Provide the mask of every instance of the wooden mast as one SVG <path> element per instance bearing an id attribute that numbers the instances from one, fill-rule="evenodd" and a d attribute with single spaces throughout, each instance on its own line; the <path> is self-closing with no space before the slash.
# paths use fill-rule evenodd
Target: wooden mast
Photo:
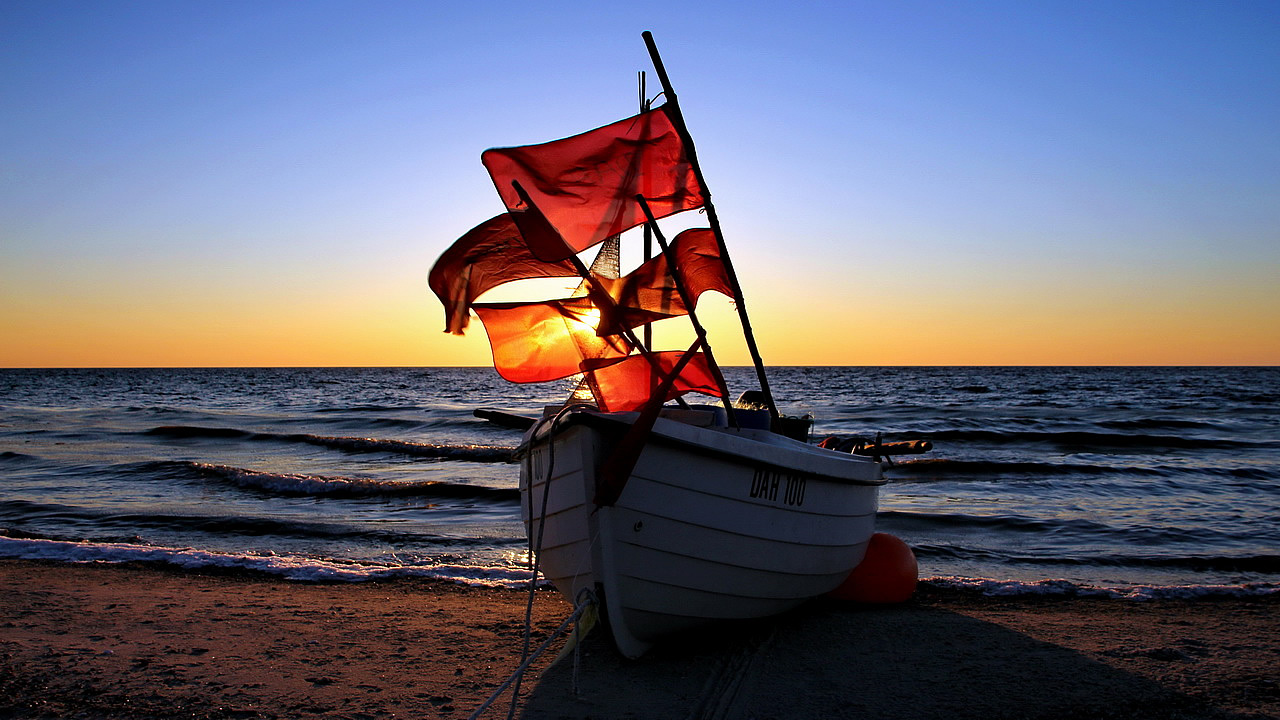
<path id="1" fill-rule="evenodd" d="M 621 320 L 617 306 L 610 294 L 603 288 L 578 256 L 565 247 L 568 257 L 579 276 L 594 292 L 589 291 L 589 298 L 596 303 L 602 313 L 601 322 L 609 322 L 617 333 L 621 336 L 644 357 L 656 377 L 663 377 L 662 368 L 647 344 L 641 342 L 632 329 L 628 328 Z M 530 212 L 536 212 L 538 217 L 543 217 L 532 199 L 519 181 L 513 179 L 511 184 L 521 201 L 528 207 Z M 676 401 L 682 408 L 688 408 L 688 403 L 681 397 L 677 397 Z M 554 228 L 549 229 L 562 244 L 562 239 Z"/>
<path id="2" fill-rule="evenodd" d="M 743 328 L 745 338 L 770 415 L 776 426 L 779 415 L 767 378 L 763 362 L 754 337 L 740 284 L 732 264 L 715 209 L 697 157 L 693 141 L 685 123 L 675 94 L 651 33 L 645 30 L 642 35 L 662 86 L 666 101 L 661 108 L 666 111 L 681 139 L 686 155 L 703 195 L 703 206 L 718 246 L 734 298 L 735 305 Z"/>
<path id="3" fill-rule="evenodd" d="M 644 196 L 638 194 L 636 198 L 647 219 L 646 230 L 651 228 L 653 237 L 657 240 L 667 264 L 667 271 L 671 278 L 684 305 L 700 345 L 705 354 L 710 369 L 721 393 L 721 400 L 726 413 L 726 418 L 732 427 L 739 427 L 737 418 L 722 371 L 715 359 L 705 330 L 698 318 L 694 307 L 696 299 L 690 293 L 678 269 L 675 255 L 666 241 Z"/>

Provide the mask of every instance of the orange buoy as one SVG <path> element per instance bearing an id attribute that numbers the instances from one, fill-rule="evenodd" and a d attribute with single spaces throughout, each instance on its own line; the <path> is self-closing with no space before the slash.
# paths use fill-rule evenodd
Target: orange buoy
<path id="1" fill-rule="evenodd" d="M 865 603 L 888 604 L 906 602 L 914 592 L 918 577 L 918 564 L 913 552 L 905 542 L 895 536 L 877 532 L 870 538 L 864 558 L 840 586 L 830 592 L 829 596 L 842 600 Z"/>

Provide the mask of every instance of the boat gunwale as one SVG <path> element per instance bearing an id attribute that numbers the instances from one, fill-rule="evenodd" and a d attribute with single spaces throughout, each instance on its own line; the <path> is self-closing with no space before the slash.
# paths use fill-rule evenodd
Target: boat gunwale
<path id="1" fill-rule="evenodd" d="M 632 418 L 627 419 L 595 410 L 582 409 L 570 412 L 554 423 L 556 434 L 580 425 L 598 431 L 618 431 L 628 429 L 634 420 L 635 413 L 625 413 Z M 648 441 L 688 448 L 694 448 L 705 454 L 740 461 L 744 461 L 744 456 L 734 451 L 663 433 L 656 428 L 649 434 Z M 548 440 L 550 423 L 540 423 L 533 428 L 513 454 L 513 458 L 522 459 L 534 445 Z M 806 474 L 826 482 L 866 487 L 882 487 L 889 482 L 881 475 L 879 482 L 852 478 L 848 478 L 808 471 L 802 471 Z M 762 458 L 745 458 L 750 465 L 770 468 L 786 472 L 796 472 L 795 466 Z M 739 435 L 737 439 L 786 450 L 785 447 L 767 444 L 753 438 Z M 848 455 L 856 461 L 875 463 L 870 458 Z M 806 448 L 813 450 L 823 450 L 817 446 L 801 443 Z M 831 450 L 838 457 L 843 460 L 846 454 Z M 687 426 L 703 430 L 711 429 L 692 425 Z M 677 420 L 668 420 L 675 423 L 684 424 Z M 794 452 L 801 451 L 797 447 Z"/>

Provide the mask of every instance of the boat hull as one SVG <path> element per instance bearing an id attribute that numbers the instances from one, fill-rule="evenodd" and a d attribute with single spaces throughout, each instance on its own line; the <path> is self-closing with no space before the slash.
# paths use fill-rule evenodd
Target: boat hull
<path id="1" fill-rule="evenodd" d="M 602 594 L 609 625 L 621 653 L 636 658 L 660 637 L 715 620 L 758 618 L 780 613 L 837 587 L 861 560 L 874 527 L 880 469 L 874 460 L 822 449 L 762 430 L 704 427 L 659 417 L 621 493 L 612 505 L 595 504 L 599 468 L 636 414 L 603 414 L 579 410 L 558 423 L 553 433 L 544 424 L 526 435 L 521 481 L 526 528 L 535 546 L 541 545 L 539 560 L 544 575 L 573 603 L 585 588 Z"/>

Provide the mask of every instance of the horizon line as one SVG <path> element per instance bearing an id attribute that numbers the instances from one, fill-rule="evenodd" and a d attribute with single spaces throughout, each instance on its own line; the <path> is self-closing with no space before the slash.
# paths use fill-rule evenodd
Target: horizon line
<path id="1" fill-rule="evenodd" d="M 1050 363 L 1028 364 L 938 364 L 920 363 L 920 364 L 797 364 L 764 365 L 766 369 L 773 368 L 1280 368 L 1280 364 L 1195 364 L 1161 363 L 1083 364 L 1077 363 L 1055 364 Z M 203 369 L 246 370 L 301 369 L 447 369 L 482 368 L 493 369 L 492 365 L 389 365 L 120 365 L 84 366 L 0 366 L 0 371 L 39 370 L 196 370 Z M 752 369 L 753 365 L 740 365 L 723 364 L 722 368 L 741 368 Z"/>

